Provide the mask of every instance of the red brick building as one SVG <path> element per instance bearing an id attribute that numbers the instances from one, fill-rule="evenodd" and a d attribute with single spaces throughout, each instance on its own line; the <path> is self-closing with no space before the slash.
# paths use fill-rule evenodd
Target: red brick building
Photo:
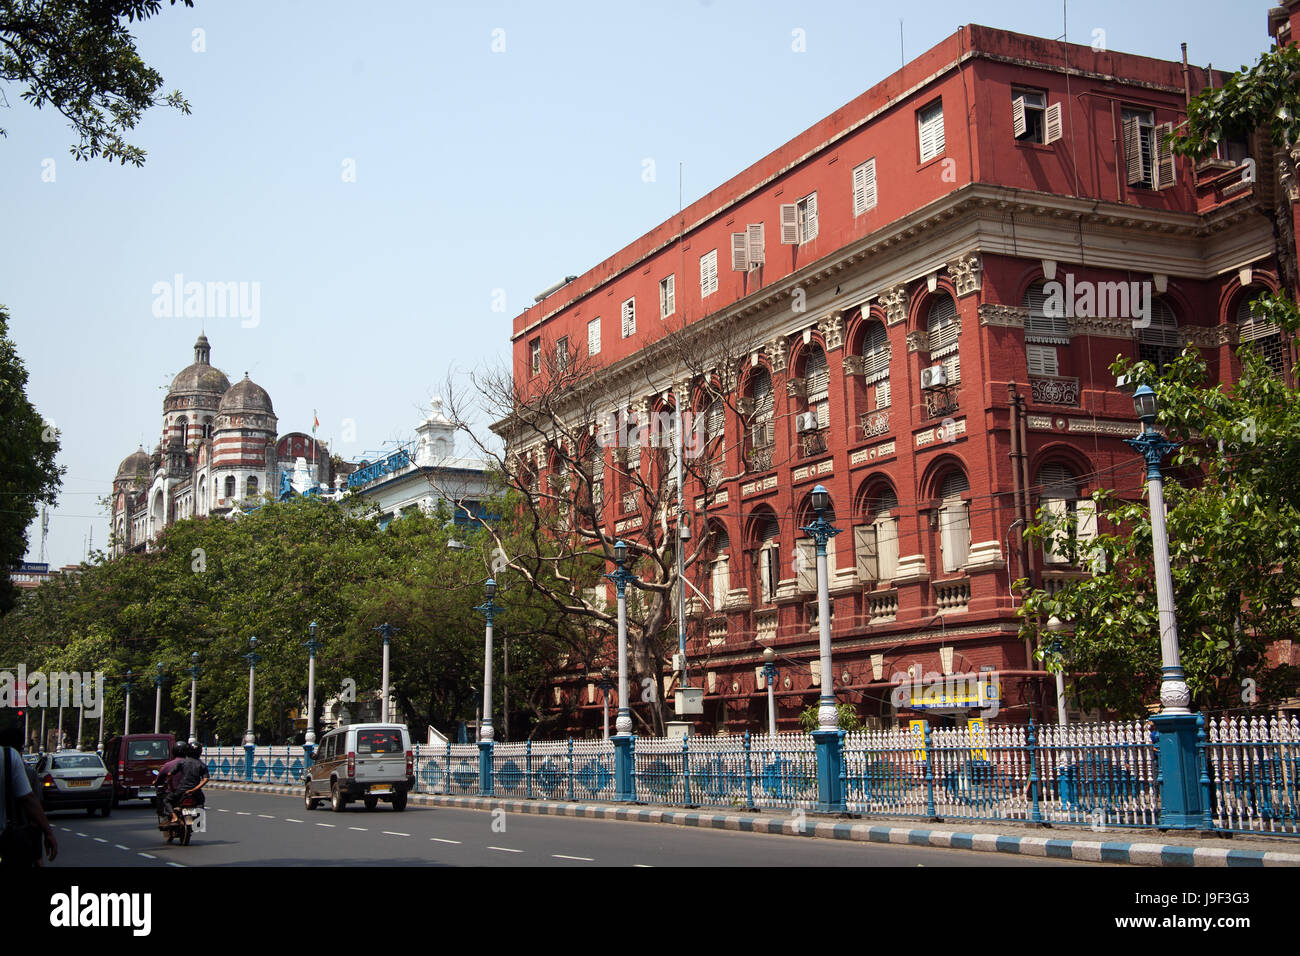
<path id="1" fill-rule="evenodd" d="M 1235 377 L 1237 342 L 1248 339 L 1287 369 L 1291 351 L 1276 330 L 1254 326 L 1243 303 L 1279 283 L 1274 232 L 1261 211 L 1275 202 L 1270 162 L 1253 143 L 1225 143 L 1220 158 L 1194 165 L 1165 151 L 1160 134 L 1183 121 L 1186 101 L 1212 82 L 1202 68 L 969 25 L 516 318 L 512 337 L 516 383 L 541 388 L 556 347 L 595 365 L 612 409 L 630 395 L 651 412 L 672 394 L 703 416 L 699 369 L 688 373 L 661 348 L 668 331 L 678 330 L 703 353 L 725 338 L 733 361 L 702 373 L 736 397 L 709 421 L 710 438 L 723 431 L 729 478 L 710 490 L 688 482 L 694 527 L 713 533 L 714 551 L 692 580 L 711 600 L 691 602 L 688 655 L 707 692 L 700 730 L 759 728 L 766 718 L 761 652 L 772 645 L 780 657 L 777 701 L 784 730 L 818 694 L 816 598 L 801 526 L 810 520 L 809 493 L 819 481 L 830 491 L 839 535 L 830 562 L 835 687 L 862 714 L 892 723 L 895 674 L 999 672 L 1003 721 L 1055 716 L 1055 690 L 1019 634 L 1011 581 L 1026 576 L 1045 583 L 1088 572 L 1077 550 L 1021 547 L 1020 528 L 1039 509 L 1076 512 L 1080 539 L 1097 533 L 1088 495 L 1100 486 L 1140 493 L 1141 463 L 1121 439 L 1137 433 L 1132 404 L 1107 368 L 1118 354 L 1166 363 L 1188 342 L 1201 349 L 1222 381 Z M 569 688 L 599 725 L 600 698 L 586 675 Z M 621 509 L 606 508 L 610 531 L 629 520 Z M 940 716 L 959 721 L 974 710 L 954 705 Z M 517 450 L 546 470 L 544 449 Z"/>

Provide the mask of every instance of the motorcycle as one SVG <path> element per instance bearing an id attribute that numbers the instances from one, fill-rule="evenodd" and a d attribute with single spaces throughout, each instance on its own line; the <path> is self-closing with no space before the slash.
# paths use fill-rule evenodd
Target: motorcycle
<path id="1" fill-rule="evenodd" d="M 183 846 L 189 846 L 193 832 L 206 832 L 206 816 L 204 807 L 197 804 L 194 796 L 186 794 L 176 806 L 180 820 L 174 822 L 159 803 L 158 810 L 158 829 L 166 835 L 166 842 L 170 844 L 175 840 Z"/>

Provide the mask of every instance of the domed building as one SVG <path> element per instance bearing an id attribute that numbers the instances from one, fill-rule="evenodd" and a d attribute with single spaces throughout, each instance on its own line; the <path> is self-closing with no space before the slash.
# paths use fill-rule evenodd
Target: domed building
<path id="1" fill-rule="evenodd" d="M 329 488 L 335 479 L 326 444 L 301 431 L 278 436 L 278 421 L 269 393 L 246 375 L 232 386 L 226 374 L 211 364 L 211 345 L 202 333 L 194 344 L 194 361 L 174 377 L 163 403 L 162 438 L 151 455 L 141 447 L 122 461 L 113 480 L 112 554 L 147 549 L 163 529 L 175 521 L 195 516 L 230 515 L 268 492 L 277 494 L 283 474 L 292 473 L 301 458 L 317 484 Z"/>

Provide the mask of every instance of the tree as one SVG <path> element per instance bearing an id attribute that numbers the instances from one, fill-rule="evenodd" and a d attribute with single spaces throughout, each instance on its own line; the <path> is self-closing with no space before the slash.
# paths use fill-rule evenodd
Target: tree
<path id="1" fill-rule="evenodd" d="M 1293 639 L 1300 610 L 1294 600 L 1300 594 L 1300 393 L 1273 373 L 1255 349 L 1241 347 L 1242 379 L 1232 388 L 1207 384 L 1207 363 L 1193 347 L 1168 367 L 1158 380 L 1151 365 L 1120 359 L 1111 368 L 1118 375 L 1152 385 L 1159 399 L 1158 428 L 1181 445 L 1165 468 L 1164 494 L 1181 659 L 1195 703 L 1208 708 L 1231 708 L 1260 704 L 1296 694 L 1297 668 L 1269 666 L 1268 649 L 1275 640 Z M 1021 606 L 1023 638 L 1046 637 L 1039 657 L 1071 674 L 1071 695 L 1084 706 L 1116 710 L 1128 718 L 1146 713 L 1146 705 L 1157 700 L 1161 666 L 1150 525 L 1146 502 L 1130 500 L 1146 470 L 1136 456 L 1127 496 L 1111 492 L 1097 493 L 1097 512 L 1109 532 L 1098 535 L 1074 561 L 1094 572 L 1050 594 L 1047 590 L 1029 590 Z M 1300 328 L 1300 313 L 1284 296 L 1265 296 L 1252 304 L 1255 317 L 1277 322 L 1288 337 Z M 1072 548 L 1074 530 L 1069 517 L 1043 522 L 1029 534 L 1037 541 L 1055 539 L 1057 546 Z M 1040 622 L 1056 616 L 1067 628 L 1059 654 L 1050 647 L 1050 637 L 1036 634 Z"/>
<path id="2" fill-rule="evenodd" d="M 143 166 L 146 150 L 125 142 L 123 135 L 134 128 L 147 108 L 163 104 L 189 115 L 191 107 L 178 90 L 159 97 L 164 78 L 141 60 L 128 25 L 146 20 L 160 11 L 160 0 L 0 0 L 0 80 L 16 82 L 25 88 L 20 96 L 38 109 L 47 104 L 66 117 L 81 141 L 70 149 L 76 160 L 87 160 L 101 155 L 110 161 Z M 181 0 L 189 8 L 193 0 Z"/>
<path id="3" fill-rule="evenodd" d="M 38 513 L 40 504 L 54 504 L 64 469 L 55 463 L 59 448 L 58 432 L 54 425 L 45 421 L 26 397 L 27 372 L 8 334 L 8 310 L 0 305 L 0 571 L 5 571 L 22 560 L 28 548 L 27 529 Z M 17 592 L 5 573 L 0 580 L 0 616 L 14 604 Z"/>

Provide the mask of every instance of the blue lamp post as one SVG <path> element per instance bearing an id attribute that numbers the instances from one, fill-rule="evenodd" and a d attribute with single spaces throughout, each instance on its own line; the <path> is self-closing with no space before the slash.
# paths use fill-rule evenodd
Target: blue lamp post
<path id="1" fill-rule="evenodd" d="M 1162 780 L 1161 827 L 1192 829 L 1202 823 L 1202 799 L 1196 755 L 1197 715 L 1190 711 L 1190 693 L 1181 664 L 1176 623 L 1163 494 L 1162 459 L 1179 446 L 1154 430 L 1158 402 L 1154 389 L 1142 384 L 1134 394 L 1134 406 L 1143 430 L 1138 436 L 1124 441 L 1144 457 L 1150 512 L 1162 666 L 1160 694 L 1161 712 L 1151 719 L 1156 729 Z"/>
<path id="2" fill-rule="evenodd" d="M 247 718 L 247 728 L 243 741 L 246 757 L 246 778 L 251 781 L 253 777 L 253 765 L 255 749 L 254 708 L 255 667 L 261 658 L 256 652 L 257 638 L 253 636 L 249 638 L 250 652 L 243 656 L 249 662 L 249 684 Z"/>
<path id="3" fill-rule="evenodd" d="M 614 544 L 613 558 L 617 567 L 614 572 L 607 573 L 606 577 L 615 582 L 617 597 L 618 646 L 618 709 L 615 724 L 615 760 L 616 800 L 631 802 L 634 798 L 633 788 L 632 745 L 632 722 L 628 698 L 626 594 L 627 583 L 638 580 L 625 566 L 628 556 L 628 546 L 621 539 Z"/>
<path id="4" fill-rule="evenodd" d="M 763 673 L 767 691 L 769 724 L 769 735 L 774 737 L 777 732 L 777 728 L 774 695 L 774 683 L 778 675 L 778 670 L 775 665 L 776 655 L 772 648 L 768 647 L 763 650 Z"/>
<path id="5" fill-rule="evenodd" d="M 188 743 L 192 746 L 197 746 L 196 727 L 197 685 L 197 680 L 199 669 L 199 655 L 196 650 L 191 656 L 190 674 L 191 678 L 191 699 Z"/>
<path id="6" fill-rule="evenodd" d="M 162 662 L 157 662 L 156 667 L 156 673 L 154 681 L 156 690 L 156 702 L 154 734 L 160 733 L 162 687 L 164 682 L 163 667 Z"/>
<path id="7" fill-rule="evenodd" d="M 397 629 L 386 622 L 373 629 L 383 634 L 381 692 L 381 721 L 386 723 L 389 719 L 389 664 L 391 636 Z"/>
<path id="8" fill-rule="evenodd" d="M 484 795 L 493 795 L 493 763 L 494 729 L 492 720 L 492 650 L 494 618 L 503 608 L 494 602 L 497 586 L 494 578 L 489 578 L 484 585 L 485 603 L 474 608 L 485 616 L 485 649 L 483 691 L 483 718 L 480 726 L 479 757 L 480 792 Z"/>
<path id="9" fill-rule="evenodd" d="M 309 650 L 309 681 L 307 710 L 308 708 L 307 727 L 304 739 L 304 749 L 308 760 L 314 759 L 314 749 L 316 742 L 314 719 L 315 711 L 314 682 L 316 656 L 320 646 L 316 639 L 318 624 L 313 620 L 308 626 L 309 634 L 309 640 L 303 644 Z"/>
<path id="10" fill-rule="evenodd" d="M 801 529 L 814 539 L 816 546 L 821 692 L 818 713 L 818 730 L 813 733 L 818 755 L 819 810 L 823 812 L 844 812 L 844 804 L 840 778 L 844 734 L 838 727 L 833 680 L 831 645 L 827 542 L 841 531 L 826 520 L 825 515 L 830 506 L 830 496 L 825 487 L 818 483 L 810 496 L 816 518 L 810 525 Z"/>
<path id="11" fill-rule="evenodd" d="M 130 697 L 132 682 L 132 671 L 129 667 L 126 675 L 126 679 L 123 686 L 124 690 L 124 728 L 123 732 L 124 736 L 129 734 L 130 708 Z M 42 750 L 46 743 L 44 739 L 44 711 L 42 711 Z"/>
<path id="12" fill-rule="evenodd" d="M 598 686 L 602 694 L 603 728 L 603 740 L 610 740 L 609 727 L 609 695 L 614 686 L 610 678 L 610 669 L 606 666 L 601 668 L 601 675 Z"/>

